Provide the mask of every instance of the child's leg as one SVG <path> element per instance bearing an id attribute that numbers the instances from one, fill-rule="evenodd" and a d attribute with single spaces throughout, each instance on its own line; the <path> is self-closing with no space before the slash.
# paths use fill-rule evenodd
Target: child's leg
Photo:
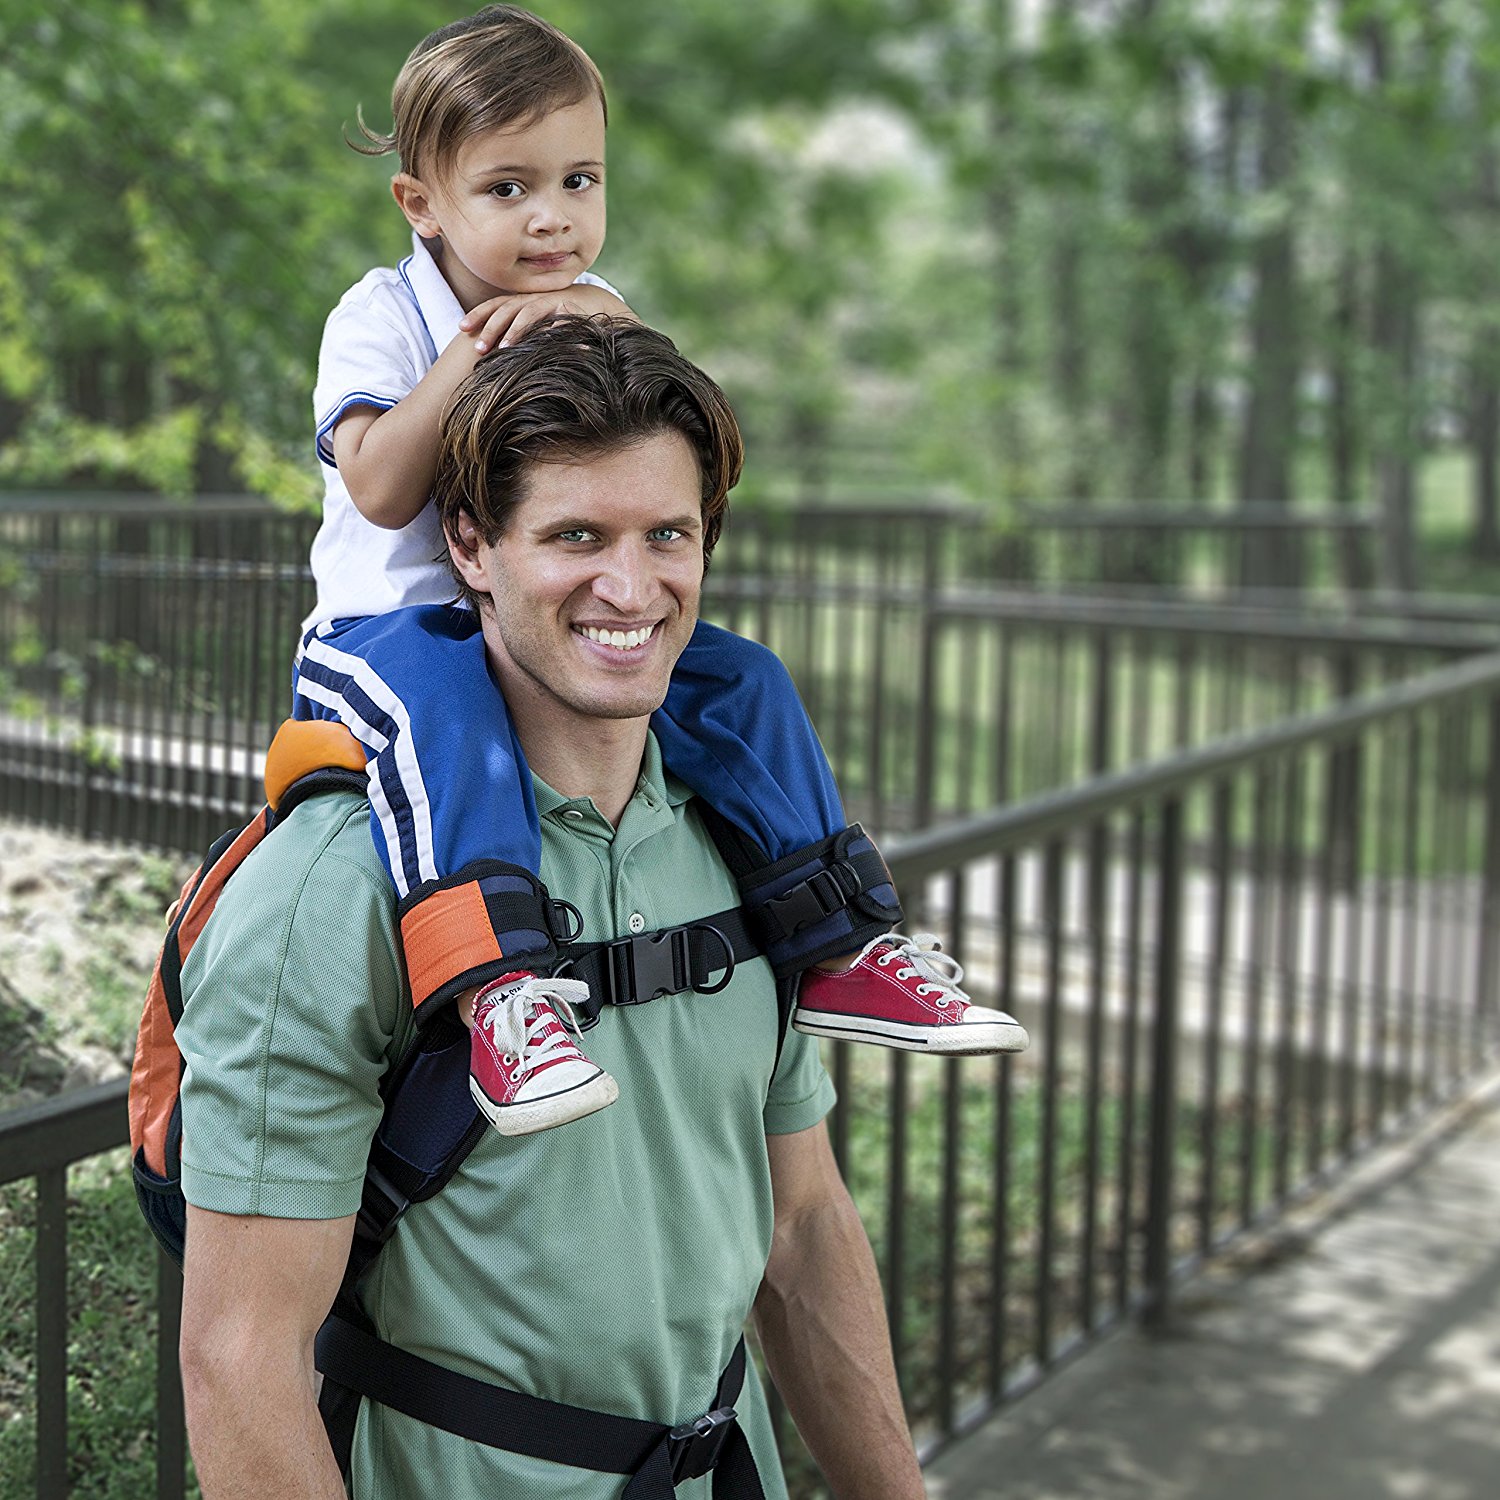
<path id="1" fill-rule="evenodd" d="M 963 971 L 931 941 L 907 939 L 890 929 L 899 924 L 900 907 L 875 847 L 859 828 L 845 829 L 840 798 L 819 741 L 786 669 L 774 652 L 701 621 L 673 674 L 666 703 L 652 720 L 667 766 L 771 856 L 772 868 L 742 882 L 742 894 L 769 929 L 803 957 L 795 964 L 804 970 L 792 1024 L 807 1033 L 912 1050 L 970 1054 L 1022 1050 L 1026 1032 L 1009 1015 L 972 1004 L 959 987 Z M 840 868 L 839 878 L 829 880 L 829 863 Z M 839 887 L 849 904 L 838 906 Z"/>
<path id="2" fill-rule="evenodd" d="M 294 717 L 338 719 L 352 732 L 369 753 L 372 834 L 398 893 L 403 899 L 423 883 L 446 877 L 479 860 L 498 858 L 535 873 L 540 863 L 540 838 L 531 779 L 502 697 L 489 676 L 477 616 L 447 607 L 419 607 L 354 621 L 339 621 L 309 633 L 299 654 L 294 689 Z"/>
<path id="3" fill-rule="evenodd" d="M 667 766 L 726 817 L 749 834 L 774 862 L 840 831 L 846 826 L 839 792 L 818 738 L 784 663 L 766 647 L 702 621 L 675 667 L 665 705 L 651 720 Z"/>
<path id="4" fill-rule="evenodd" d="M 540 836 L 530 774 L 501 695 L 490 677 L 477 619 L 470 611 L 421 606 L 310 632 L 298 656 L 294 694 L 296 717 L 338 719 L 367 749 L 373 839 L 397 891 L 408 973 L 419 1013 L 430 1014 L 454 1000 L 471 1032 L 471 1092 L 479 1108 L 503 1134 L 522 1134 L 563 1124 L 614 1101 L 615 1081 L 585 1057 L 564 1022 L 581 984 L 542 978 L 555 955 L 553 936 L 517 913 L 538 911 Z"/>

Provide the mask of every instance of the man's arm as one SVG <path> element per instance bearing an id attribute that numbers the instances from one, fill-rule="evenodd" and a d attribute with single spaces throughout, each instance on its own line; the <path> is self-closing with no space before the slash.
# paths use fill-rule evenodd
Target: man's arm
<path id="1" fill-rule="evenodd" d="M 919 1500 L 925 1493 L 898 1390 L 876 1268 L 865 1231 L 839 1173 L 823 1123 L 802 1132 L 768 1136 L 775 1211 L 772 1251 L 754 1309 L 754 1324 L 771 1373 L 802 1436 L 838 1500 Z"/>
<path id="2" fill-rule="evenodd" d="M 296 1496 L 300 1500 L 344 1500 L 345 1490 L 317 1410 L 312 1341 L 336 1295 L 348 1257 L 354 1219 L 294 1220 L 221 1214 L 189 1206 L 180 1351 L 189 1437 L 204 1500 L 262 1500 L 266 1496 Z"/>

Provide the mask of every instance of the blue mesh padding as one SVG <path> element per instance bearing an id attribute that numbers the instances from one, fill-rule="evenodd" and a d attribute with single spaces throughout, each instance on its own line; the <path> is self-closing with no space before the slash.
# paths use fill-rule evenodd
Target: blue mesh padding
<path id="1" fill-rule="evenodd" d="M 443 1048 L 418 1051 L 404 1068 L 380 1131 L 382 1145 L 394 1156 L 427 1177 L 437 1171 L 457 1149 L 475 1119 L 476 1107 L 469 1091 L 469 1035 L 467 1031 Z"/>

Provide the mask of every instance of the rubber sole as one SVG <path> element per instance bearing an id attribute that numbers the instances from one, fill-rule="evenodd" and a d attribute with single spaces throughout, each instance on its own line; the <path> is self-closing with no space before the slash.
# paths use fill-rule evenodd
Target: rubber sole
<path id="1" fill-rule="evenodd" d="M 1001 1021 L 950 1024 L 938 1026 L 917 1026 L 870 1017 L 811 1011 L 798 1008 L 794 1013 L 792 1027 L 803 1034 L 945 1056 L 965 1056 L 1023 1052 L 1030 1044 L 1026 1030 L 1009 1016 Z"/>
<path id="2" fill-rule="evenodd" d="M 471 1073 L 469 1081 L 471 1095 L 480 1110 L 499 1133 L 506 1136 L 522 1136 L 568 1124 L 603 1109 L 617 1100 L 619 1093 L 617 1081 L 608 1073 L 600 1069 L 595 1075 L 565 1091 L 541 1099 L 509 1105 L 498 1105 L 488 1097 Z"/>

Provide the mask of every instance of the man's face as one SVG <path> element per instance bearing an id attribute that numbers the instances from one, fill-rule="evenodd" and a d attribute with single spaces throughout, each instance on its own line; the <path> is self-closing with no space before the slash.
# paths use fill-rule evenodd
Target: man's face
<path id="1" fill-rule="evenodd" d="M 444 172 L 430 171 L 421 182 L 401 176 L 418 189 L 415 198 L 401 200 L 404 212 L 420 233 L 442 235 L 442 270 L 466 310 L 501 293 L 560 292 L 591 266 L 602 248 L 606 225 L 604 173 L 605 125 L 602 104 L 594 97 L 547 112 L 528 124 L 485 132 L 465 140 Z"/>
<path id="2" fill-rule="evenodd" d="M 478 541 L 462 517 L 459 545 L 449 544 L 462 577 L 490 603 L 481 614 L 489 653 L 517 724 L 527 716 L 552 731 L 587 730 L 587 720 L 645 718 L 664 702 L 672 669 L 696 626 L 704 567 L 700 471 L 694 451 L 680 434 L 670 431 L 609 454 L 573 463 L 535 463 L 525 473 L 524 496 L 513 511 L 508 528 L 493 546 Z M 461 545 L 466 530 L 473 546 Z"/>

